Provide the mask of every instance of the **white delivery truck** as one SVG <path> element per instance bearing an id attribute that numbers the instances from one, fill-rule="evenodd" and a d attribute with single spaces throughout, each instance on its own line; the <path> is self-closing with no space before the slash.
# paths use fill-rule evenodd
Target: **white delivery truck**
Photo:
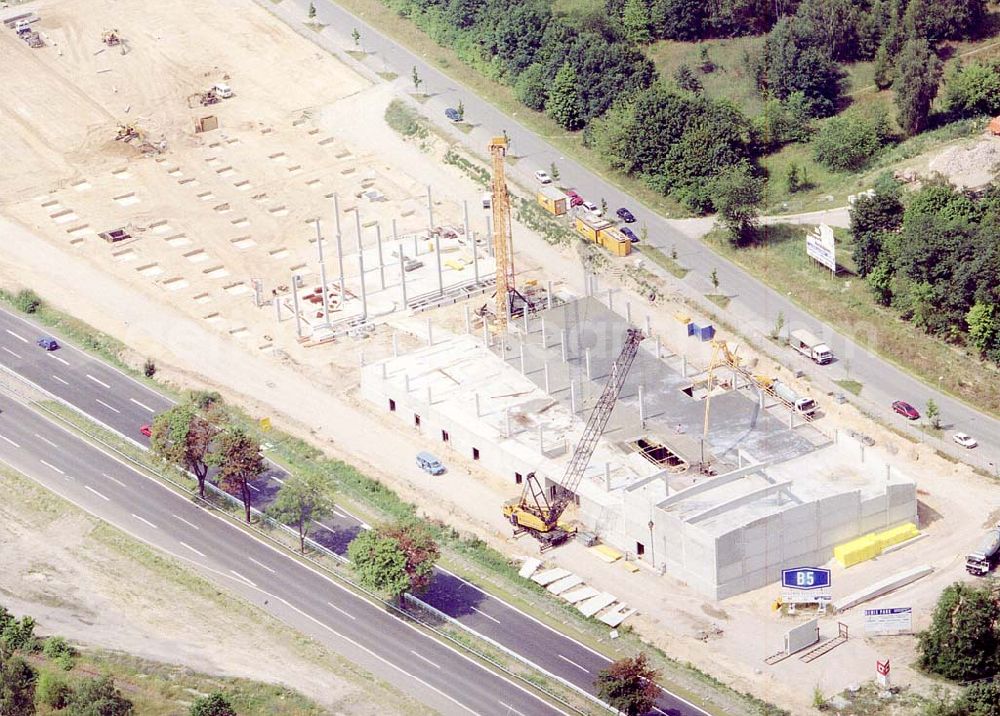
<path id="1" fill-rule="evenodd" d="M 795 330 L 790 333 L 790 343 L 793 348 L 812 360 L 816 363 L 822 365 L 829 363 L 833 360 L 833 354 L 829 347 L 819 339 L 809 332 L 803 329 Z"/>
<path id="2" fill-rule="evenodd" d="M 813 416 L 818 406 L 812 398 L 801 396 L 789 386 L 783 383 L 779 380 L 774 380 L 770 387 L 774 394 L 783 400 L 792 405 L 797 412 L 809 417 Z"/>
<path id="3" fill-rule="evenodd" d="M 978 576 L 986 576 L 997 564 L 1000 553 L 1000 525 L 987 533 L 978 549 L 966 556 L 966 568 L 968 573 Z"/>

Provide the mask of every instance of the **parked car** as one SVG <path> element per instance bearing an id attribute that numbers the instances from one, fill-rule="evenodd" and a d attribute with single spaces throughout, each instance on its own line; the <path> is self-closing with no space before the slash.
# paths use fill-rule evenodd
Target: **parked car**
<path id="1" fill-rule="evenodd" d="M 570 207 L 575 207 L 583 204 L 584 202 L 582 196 L 578 194 L 575 190 L 570 189 L 563 191 L 569 200 Z"/>
<path id="2" fill-rule="evenodd" d="M 442 475 L 446 470 L 444 466 L 438 458 L 427 452 L 422 451 L 417 454 L 416 461 L 418 467 L 432 475 Z"/>
<path id="3" fill-rule="evenodd" d="M 453 122 L 458 122 L 462 121 L 462 117 L 458 110 L 450 107 L 445 109 L 445 114 L 447 118 Z"/>
<path id="4" fill-rule="evenodd" d="M 916 420 L 920 418 L 920 413 L 910 404 L 904 401 L 894 401 L 892 404 L 892 409 L 897 413 L 910 420 Z"/>
<path id="5" fill-rule="evenodd" d="M 541 184 L 548 184 L 552 183 L 552 179 L 546 171 L 538 170 L 534 172 L 535 179 Z"/>
<path id="6" fill-rule="evenodd" d="M 52 351 L 56 350 L 60 347 L 58 343 L 54 338 L 47 336 L 43 336 L 36 341 L 37 345 L 47 351 Z"/>
<path id="7" fill-rule="evenodd" d="M 639 238 L 630 228 L 626 227 L 622 227 L 620 232 L 628 238 L 629 238 L 630 242 L 635 243 L 639 242 Z"/>
<path id="8" fill-rule="evenodd" d="M 598 206 L 592 202 L 588 201 L 583 201 L 580 206 L 586 211 L 590 213 L 593 217 L 599 217 L 603 215 L 603 210 Z"/>
<path id="9" fill-rule="evenodd" d="M 636 220 L 635 216 L 625 207 L 620 207 L 622 208 L 617 209 L 616 213 L 617 217 L 627 223 L 634 223 Z"/>
<path id="10" fill-rule="evenodd" d="M 139 431 L 143 436 L 147 437 L 151 437 L 151 425 L 147 424 L 142 424 Z"/>
<path id="11" fill-rule="evenodd" d="M 952 436 L 954 441 L 954 442 L 963 447 L 969 449 L 977 447 L 978 443 L 976 439 L 967 434 L 961 433 L 956 433 Z"/>

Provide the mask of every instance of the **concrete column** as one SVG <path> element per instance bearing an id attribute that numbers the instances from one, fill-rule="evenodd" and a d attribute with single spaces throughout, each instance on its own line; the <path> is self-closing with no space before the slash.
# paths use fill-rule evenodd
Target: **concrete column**
<path id="1" fill-rule="evenodd" d="M 443 297 L 443 278 L 441 254 L 440 237 L 435 235 L 435 254 L 438 277 L 438 295 Z"/>
<path id="2" fill-rule="evenodd" d="M 542 348 L 547 350 L 547 338 L 546 325 L 544 317 L 541 320 L 541 334 Z"/>
<path id="3" fill-rule="evenodd" d="M 466 239 L 469 244 L 472 254 L 474 273 L 474 281 L 477 286 L 480 281 L 478 261 L 478 251 L 475 238 L 472 233 L 470 228 L 468 208 L 468 202 L 463 200 L 463 208 L 464 230 Z"/>
<path id="4" fill-rule="evenodd" d="M 546 308 L 551 309 L 553 304 L 552 289 L 552 280 L 547 281 L 546 295 Z"/>
<path id="5" fill-rule="evenodd" d="M 281 310 L 281 303 L 279 297 L 275 296 L 273 299 L 273 303 L 275 308 L 276 317 L 276 321 L 280 323 L 282 319 Z"/>
<path id="6" fill-rule="evenodd" d="M 592 379 L 591 364 L 591 352 L 588 347 L 585 351 L 585 367 L 586 375 L 588 379 Z"/>
<path id="7" fill-rule="evenodd" d="M 297 337 L 302 338 L 301 315 L 299 304 L 298 291 L 295 280 L 295 275 L 292 273 L 291 286 L 293 300 L 294 314 L 296 325 Z"/>
<path id="8" fill-rule="evenodd" d="M 324 261 L 323 248 L 323 243 L 321 231 L 320 219 L 318 217 L 315 221 L 316 239 L 318 254 L 318 260 L 321 265 Z"/>
<path id="9" fill-rule="evenodd" d="M 486 242 L 488 254 L 490 257 L 494 257 L 492 222 L 491 216 L 488 212 L 486 215 Z"/>
<path id="10" fill-rule="evenodd" d="M 686 355 L 682 355 L 682 377 L 687 377 L 687 359 Z"/>
<path id="11" fill-rule="evenodd" d="M 427 345 L 432 347 L 433 343 L 433 339 L 432 326 L 431 318 L 428 317 L 426 320 L 427 334 Z"/>
<path id="12" fill-rule="evenodd" d="M 380 284 L 381 290 L 385 290 L 386 286 L 385 273 L 385 268 L 383 256 L 382 243 L 381 227 L 379 223 L 376 224 L 377 254 L 379 264 Z"/>
<path id="13" fill-rule="evenodd" d="M 320 262 L 320 271 L 322 298 L 323 300 L 322 305 L 324 324 L 327 328 L 331 327 L 329 316 L 329 292 L 326 274 L 325 263 Z"/>
<path id="14" fill-rule="evenodd" d="M 337 247 L 337 255 L 339 275 L 339 286 L 342 301 L 346 300 L 346 291 L 344 273 L 344 268 L 342 244 L 342 235 L 340 223 L 339 198 L 335 193 L 333 199 L 334 203 L 335 225 L 335 235 Z"/>
<path id="15" fill-rule="evenodd" d="M 576 386 L 575 381 L 571 377 L 570 382 L 570 391 L 571 413 L 573 415 L 575 415 L 577 411 L 576 406 Z"/>
<path id="16" fill-rule="evenodd" d="M 544 389 L 547 395 L 551 393 L 550 388 L 550 380 L 549 367 L 547 361 L 543 364 L 544 378 Z"/>
<path id="17" fill-rule="evenodd" d="M 430 185 L 427 185 L 427 200 L 428 222 L 428 237 L 433 233 L 434 224 L 432 198 Z"/>
<path id="18" fill-rule="evenodd" d="M 480 405 L 480 394 L 476 391 L 475 396 L 475 407 L 476 417 L 479 418 L 481 414 Z"/>
<path id="19" fill-rule="evenodd" d="M 643 430 L 645 428 L 645 424 L 646 418 L 644 404 L 644 395 L 643 388 L 640 384 L 638 387 L 638 402 L 640 426 Z"/>
<path id="20" fill-rule="evenodd" d="M 359 362 L 361 367 L 364 367 L 366 364 L 366 358 L 364 350 L 361 350 L 359 356 Z"/>
<path id="21" fill-rule="evenodd" d="M 658 334 L 655 338 L 655 357 L 659 360 L 661 357 L 661 349 L 660 338 Z"/>
<path id="22" fill-rule="evenodd" d="M 608 296 L 607 301 L 609 310 L 613 310 L 613 289 L 609 287 L 608 292 Z"/>
<path id="23" fill-rule="evenodd" d="M 611 488 L 611 476 L 610 463 L 605 461 L 604 465 L 604 469 L 605 487 L 606 491 L 610 492 Z"/>
<path id="24" fill-rule="evenodd" d="M 651 322 L 651 318 L 649 314 L 645 314 L 645 333 L 646 337 L 652 336 Z"/>
<path id="25" fill-rule="evenodd" d="M 522 313 L 523 319 L 523 327 L 525 338 L 529 333 L 529 314 L 526 305 Z"/>
<path id="26" fill-rule="evenodd" d="M 585 265 L 583 268 L 584 295 L 584 296 L 588 298 L 591 294 L 590 289 L 591 286 L 590 281 L 590 275 Z"/>
<path id="27" fill-rule="evenodd" d="M 505 427 L 505 437 L 510 438 L 511 436 L 510 407 L 505 407 L 504 413 Z"/>
<path id="28" fill-rule="evenodd" d="M 387 366 L 385 362 L 384 361 L 380 364 L 381 372 L 381 378 L 384 382 L 387 378 Z"/>
<path id="29" fill-rule="evenodd" d="M 465 328 L 467 334 L 471 334 L 471 316 L 469 304 L 465 302 L 464 307 Z"/>
<path id="30" fill-rule="evenodd" d="M 538 428 L 539 451 L 543 455 L 545 454 L 544 443 L 543 425 L 539 423 Z"/>
<path id="31" fill-rule="evenodd" d="M 392 337 L 392 345 L 393 357 L 396 358 L 398 357 L 398 336 L 396 332 L 393 332 Z"/>
<path id="32" fill-rule="evenodd" d="M 426 391 L 427 403 L 429 406 L 433 404 L 432 395 L 432 390 L 430 385 L 426 386 Z"/>
<path id="33" fill-rule="evenodd" d="M 420 253 L 419 237 L 418 234 L 413 234 L 413 242 L 414 258 L 416 258 Z"/>
<path id="34" fill-rule="evenodd" d="M 560 332 L 561 357 L 564 364 L 567 360 L 567 338 L 565 329 L 561 329 Z"/>
<path id="35" fill-rule="evenodd" d="M 490 339 L 488 326 L 487 322 L 484 317 L 483 326 L 483 342 L 484 348 L 488 348 L 490 345 Z"/>
<path id="36" fill-rule="evenodd" d="M 626 320 L 628 324 L 632 324 L 631 309 L 631 305 L 630 301 L 626 301 Z"/>
<path id="37" fill-rule="evenodd" d="M 404 256 L 401 245 L 399 251 L 399 259 L 400 281 L 402 300 L 402 307 L 405 311 L 407 304 L 407 300 L 406 277 Z"/>
<path id="38" fill-rule="evenodd" d="M 522 374 L 525 374 L 525 358 L 524 343 L 520 341 L 519 346 L 519 350 L 520 370 Z"/>
<path id="39" fill-rule="evenodd" d="M 358 256 L 360 283 L 361 287 L 362 311 L 362 315 L 361 317 L 362 321 L 366 321 L 368 317 L 367 314 L 367 297 L 364 276 L 364 262 L 363 255 L 360 251 Z"/>
<path id="40" fill-rule="evenodd" d="M 404 373 L 404 384 L 405 392 L 408 394 L 410 391 L 410 382 L 408 373 Z"/>

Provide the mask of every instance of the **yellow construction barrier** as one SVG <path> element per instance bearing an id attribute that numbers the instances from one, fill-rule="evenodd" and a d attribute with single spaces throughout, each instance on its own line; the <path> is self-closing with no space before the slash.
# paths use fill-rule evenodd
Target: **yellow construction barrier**
<path id="1" fill-rule="evenodd" d="M 600 559 L 608 563 L 612 563 L 622 558 L 622 553 L 607 545 L 602 544 L 590 548 L 591 552 Z"/>
<path id="2" fill-rule="evenodd" d="M 914 523 L 908 523 L 885 531 L 871 533 L 834 547 L 834 558 L 845 568 L 878 556 L 887 548 L 918 536 L 919 533 Z"/>
<path id="3" fill-rule="evenodd" d="M 685 325 L 691 322 L 691 318 L 687 315 L 680 312 L 673 313 L 673 318 L 680 323 Z"/>
<path id="4" fill-rule="evenodd" d="M 626 561 L 621 563 L 626 570 L 631 573 L 636 573 L 640 571 L 640 568 L 633 562 Z"/>

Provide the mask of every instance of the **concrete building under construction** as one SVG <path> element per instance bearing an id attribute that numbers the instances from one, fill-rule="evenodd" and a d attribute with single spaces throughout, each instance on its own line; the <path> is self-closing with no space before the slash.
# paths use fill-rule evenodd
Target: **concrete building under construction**
<path id="1" fill-rule="evenodd" d="M 894 468 L 873 459 L 851 437 L 828 436 L 737 371 L 723 365 L 709 381 L 710 348 L 678 321 L 671 335 L 650 336 L 642 344 L 611 417 L 575 495 L 571 518 L 606 542 L 683 581 L 709 598 L 722 599 L 778 581 L 782 568 L 827 562 L 836 545 L 866 533 L 916 521 L 916 485 Z M 362 393 L 378 410 L 387 410 L 426 435 L 429 444 L 440 443 L 510 481 L 512 497 L 532 470 L 553 494 L 623 340 L 628 320 L 594 297 L 569 301 L 512 322 L 502 337 L 476 330 L 362 368 Z M 665 345 L 686 346 L 682 355 L 666 351 Z"/>

